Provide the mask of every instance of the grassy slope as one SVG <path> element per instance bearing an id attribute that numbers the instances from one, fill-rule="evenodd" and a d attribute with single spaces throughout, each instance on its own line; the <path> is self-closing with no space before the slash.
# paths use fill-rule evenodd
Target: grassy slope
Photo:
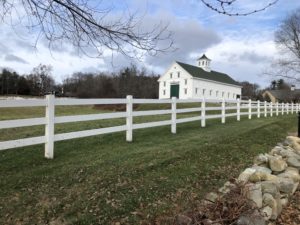
<path id="1" fill-rule="evenodd" d="M 199 128 L 199 122 L 178 125 L 178 135 L 170 135 L 170 127 L 163 127 L 134 131 L 134 143 L 125 143 L 125 133 L 118 133 L 55 143 L 55 160 L 47 160 L 43 158 L 43 145 L 0 152 L 0 224 L 46 224 L 52 221 L 58 224 L 110 224 L 117 221 L 126 222 L 130 224 L 137 224 L 142 221 L 148 221 L 152 222 L 156 219 L 162 220 L 192 205 L 203 196 L 205 192 L 222 185 L 228 178 L 235 176 L 246 166 L 250 163 L 252 157 L 260 152 L 268 151 L 270 147 L 283 138 L 288 132 L 296 129 L 296 115 L 250 120 L 243 118 L 239 123 L 232 119 L 227 121 L 226 125 L 221 125 L 219 120 L 209 120 L 206 129 Z M 60 109 L 59 114 L 70 114 L 70 109 Z M 11 118 L 15 118 L 12 112 L 0 114 Z M 83 113 L 82 109 L 75 108 L 71 113 Z M 85 113 L 94 113 L 94 109 L 84 109 Z M 78 128 L 81 124 L 73 124 L 72 130 Z M 10 132 L 7 137 L 11 137 L 17 133 Z M 85 126 L 99 126 L 94 123 Z M 32 112 L 30 116 L 35 116 L 37 112 Z M 61 126 L 61 130 L 67 129 Z"/>

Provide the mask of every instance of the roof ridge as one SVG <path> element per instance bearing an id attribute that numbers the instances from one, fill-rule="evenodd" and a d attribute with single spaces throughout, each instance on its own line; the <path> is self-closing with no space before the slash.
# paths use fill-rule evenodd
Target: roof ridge
<path id="1" fill-rule="evenodd" d="M 203 68 L 185 63 L 177 61 L 174 61 L 177 63 L 184 69 L 193 77 L 198 77 L 198 78 L 210 80 L 223 83 L 235 85 L 239 85 L 240 86 L 236 81 L 227 74 L 213 70 L 212 70 L 209 72 L 205 71 Z"/>

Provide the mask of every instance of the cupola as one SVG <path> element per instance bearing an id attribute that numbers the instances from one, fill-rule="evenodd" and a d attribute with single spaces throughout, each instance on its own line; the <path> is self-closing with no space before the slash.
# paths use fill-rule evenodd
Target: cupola
<path id="1" fill-rule="evenodd" d="M 210 66 L 211 59 L 210 59 L 204 54 L 199 58 L 197 60 L 197 66 L 208 72 L 210 72 L 211 71 Z"/>

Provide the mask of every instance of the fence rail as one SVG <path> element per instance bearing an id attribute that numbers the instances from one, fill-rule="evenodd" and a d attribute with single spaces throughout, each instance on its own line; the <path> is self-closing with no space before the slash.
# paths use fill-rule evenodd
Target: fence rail
<path id="1" fill-rule="evenodd" d="M 41 136 L 0 142 L 0 150 L 4 150 L 14 148 L 40 144 L 45 144 L 45 157 L 52 159 L 54 156 L 54 142 L 103 134 L 126 131 L 126 141 L 131 142 L 133 138 L 132 130 L 154 127 L 171 125 L 171 132 L 175 134 L 177 124 L 195 121 L 200 121 L 201 127 L 206 127 L 206 119 L 221 119 L 221 123 L 225 123 L 227 117 L 236 117 L 239 122 L 242 115 L 251 119 L 253 115 L 259 118 L 263 115 L 264 117 L 276 115 L 275 116 L 298 112 L 300 108 L 299 103 L 276 103 L 256 101 L 235 100 L 201 99 L 189 99 L 185 100 L 176 98 L 160 100 L 156 99 L 133 99 L 131 95 L 124 99 L 55 99 L 55 95 L 47 95 L 45 99 L 11 100 L 0 100 L 0 108 L 21 107 L 33 107 L 42 106 L 46 108 L 46 113 L 45 117 L 38 118 L 7 120 L 0 121 L 0 129 L 45 125 L 45 135 Z M 55 116 L 55 107 L 65 105 L 96 105 L 100 104 L 121 104 L 126 105 L 126 112 L 119 112 L 95 114 L 83 115 L 61 116 Z M 55 124 L 108 119 L 114 119 L 117 118 L 126 118 L 126 125 L 87 130 L 58 134 L 53 133 Z M 171 119 L 162 121 L 150 122 L 134 124 L 132 118 L 141 116 L 164 115 L 167 114 L 171 115 Z M 170 104 L 172 109 L 160 110 L 133 111 L 133 104 Z M 177 109 L 177 103 L 199 103 L 199 107 Z M 199 116 L 194 116 L 183 118 L 176 118 L 179 113 L 191 113 L 193 112 L 199 112 Z M 220 111 L 220 114 L 205 114 L 211 111 Z M 214 103 L 209 105 L 206 103 Z"/>

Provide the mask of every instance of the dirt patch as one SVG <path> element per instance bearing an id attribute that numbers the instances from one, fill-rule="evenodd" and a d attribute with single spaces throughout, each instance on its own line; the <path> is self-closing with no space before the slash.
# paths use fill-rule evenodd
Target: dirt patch
<path id="1" fill-rule="evenodd" d="M 275 225 L 299 225 L 300 223 L 300 190 L 298 189 L 296 193 L 292 196 L 290 203 L 284 209 L 276 221 Z"/>

